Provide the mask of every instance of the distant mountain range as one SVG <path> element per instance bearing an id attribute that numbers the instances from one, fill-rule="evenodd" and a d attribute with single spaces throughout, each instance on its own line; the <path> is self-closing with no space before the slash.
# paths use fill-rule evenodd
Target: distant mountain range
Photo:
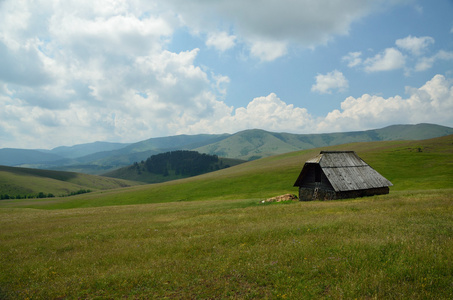
<path id="1" fill-rule="evenodd" d="M 183 135 L 154 138 L 131 144 L 100 142 L 76 145 L 71 147 L 58 147 L 51 150 L 33 150 L 5 148 L 0 150 L 0 165 L 70 171 L 92 174 L 102 174 L 146 159 L 152 155 L 177 150 L 192 150 L 221 157 L 248 160 L 252 160 L 283 153 L 300 150 L 357 142 L 400 140 L 419 140 L 444 136 L 453 134 L 453 128 L 431 124 L 419 124 L 415 125 L 394 125 L 380 129 L 350 132 L 319 134 L 302 134 L 276 133 L 256 129 L 243 131 L 233 134 L 213 134 Z"/>

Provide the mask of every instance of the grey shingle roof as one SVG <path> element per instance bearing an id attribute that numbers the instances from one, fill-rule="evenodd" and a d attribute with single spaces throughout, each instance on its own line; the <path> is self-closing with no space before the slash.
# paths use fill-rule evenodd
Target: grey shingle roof
<path id="1" fill-rule="evenodd" d="M 359 190 L 391 186 L 394 185 L 361 159 L 354 151 L 322 151 L 319 155 L 307 161 L 306 164 L 319 164 L 322 170 L 331 184 L 335 191 L 344 191 Z M 299 178 L 298 181 L 303 179 Z"/>

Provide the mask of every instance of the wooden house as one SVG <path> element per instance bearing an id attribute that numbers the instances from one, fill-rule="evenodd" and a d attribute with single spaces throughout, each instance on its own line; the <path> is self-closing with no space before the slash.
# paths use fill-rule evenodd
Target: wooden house
<path id="1" fill-rule="evenodd" d="M 304 166 L 294 185 L 299 187 L 299 198 L 302 201 L 317 200 L 327 200 L 351 198 L 383 194 L 389 194 L 389 186 L 394 185 L 361 159 L 354 151 L 321 151 L 319 155 L 305 162 Z"/>

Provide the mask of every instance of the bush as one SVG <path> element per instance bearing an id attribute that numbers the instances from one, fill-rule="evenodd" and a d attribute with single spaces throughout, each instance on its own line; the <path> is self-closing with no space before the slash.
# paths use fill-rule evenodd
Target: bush
<path id="1" fill-rule="evenodd" d="M 80 189 L 80 190 L 73 192 L 70 193 L 69 196 L 77 195 L 91 192 L 92 191 L 88 189 L 84 190 L 86 189 Z"/>

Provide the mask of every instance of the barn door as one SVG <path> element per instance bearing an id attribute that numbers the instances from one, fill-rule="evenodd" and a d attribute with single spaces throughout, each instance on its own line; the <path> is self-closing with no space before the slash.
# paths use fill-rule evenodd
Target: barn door
<path id="1" fill-rule="evenodd" d="M 315 182 L 315 187 L 313 193 L 312 200 L 317 200 L 320 187 L 321 187 L 321 182 Z"/>

